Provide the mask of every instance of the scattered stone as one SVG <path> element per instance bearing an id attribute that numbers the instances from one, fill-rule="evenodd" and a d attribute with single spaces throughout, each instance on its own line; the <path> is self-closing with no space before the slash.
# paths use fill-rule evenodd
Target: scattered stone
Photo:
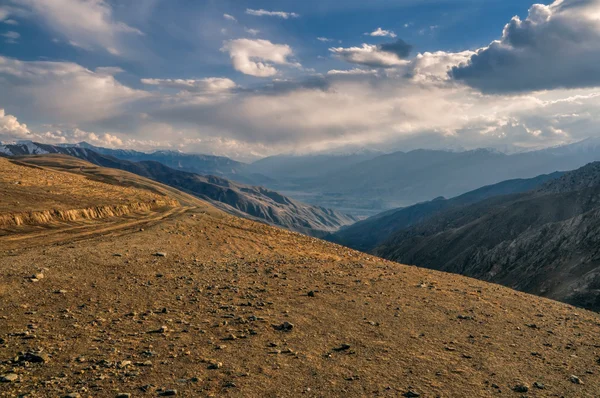
<path id="1" fill-rule="evenodd" d="M 333 348 L 333 350 L 338 352 L 348 350 L 352 347 L 348 344 L 341 344 L 339 347 Z"/>
<path id="2" fill-rule="evenodd" d="M 209 364 L 208 369 L 209 369 L 213 370 L 222 368 L 223 364 L 220 362 L 213 362 Z"/>
<path id="3" fill-rule="evenodd" d="M 116 396 L 116 398 L 131 398 L 131 394 L 129 393 L 118 393 Z"/>
<path id="4" fill-rule="evenodd" d="M 462 320 L 472 320 L 473 318 L 474 317 L 463 315 L 459 315 L 458 314 L 457 319 Z"/>
<path id="5" fill-rule="evenodd" d="M 166 257 L 167 255 L 166 253 L 162 252 L 156 252 L 154 255 L 154 256 L 159 257 Z"/>
<path id="6" fill-rule="evenodd" d="M 163 334 L 168 332 L 169 331 L 168 327 L 163 325 L 159 329 L 153 330 L 152 330 L 146 333 L 156 333 Z"/>
<path id="7" fill-rule="evenodd" d="M 545 389 L 545 385 L 542 383 L 536 381 L 536 382 L 533 383 L 533 387 L 539 389 Z"/>
<path id="8" fill-rule="evenodd" d="M 515 386 L 514 385 L 513 390 L 514 392 L 525 393 L 529 391 L 529 386 L 525 384 L 519 384 Z"/>
<path id="9" fill-rule="evenodd" d="M 70 393 L 63 396 L 63 398 L 81 398 L 81 395 L 79 393 L 75 392 L 71 393 Z"/>
<path id="10" fill-rule="evenodd" d="M 233 388 L 237 387 L 235 383 L 231 382 L 229 382 L 225 384 L 224 387 L 227 388 Z"/>
<path id="11" fill-rule="evenodd" d="M 159 396 L 174 396 L 178 395 L 178 391 L 174 389 L 168 389 L 170 390 L 166 390 L 159 393 Z"/>
<path id="12" fill-rule="evenodd" d="M 273 325 L 274 328 L 279 331 L 287 331 L 285 332 L 291 331 L 294 327 L 295 326 L 291 323 L 286 321 L 279 325 Z"/>
<path id="13" fill-rule="evenodd" d="M 571 375 L 570 377 L 570 381 L 575 384 L 580 384 L 580 385 L 584 384 L 582 380 L 578 377 L 574 375 Z"/>
<path id="14" fill-rule="evenodd" d="M 421 396 L 421 394 L 416 392 L 413 390 L 409 390 L 403 394 L 403 397 L 410 398 L 417 398 Z"/>
<path id="15" fill-rule="evenodd" d="M 47 363 L 50 359 L 49 355 L 45 353 L 41 352 L 28 352 L 24 353 L 21 353 L 17 358 L 17 362 L 43 363 Z"/>
<path id="16" fill-rule="evenodd" d="M 18 380 L 18 375 L 13 373 L 7 373 L 9 374 L 0 375 L 0 382 L 6 383 L 13 382 Z"/>
<path id="17" fill-rule="evenodd" d="M 307 295 L 309 296 L 307 297 L 315 297 L 315 291 L 311 291 L 313 290 L 309 291 Z"/>

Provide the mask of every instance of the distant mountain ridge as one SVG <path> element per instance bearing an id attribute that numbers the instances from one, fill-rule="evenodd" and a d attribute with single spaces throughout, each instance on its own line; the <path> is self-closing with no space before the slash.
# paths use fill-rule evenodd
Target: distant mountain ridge
<path id="1" fill-rule="evenodd" d="M 600 162 L 595 162 L 549 181 L 534 190 L 524 193 L 492 197 L 468 206 L 448 209 L 424 221 L 398 231 L 374 250 L 375 254 L 396 261 L 465 275 L 484 280 L 498 283 L 517 289 L 600 311 Z"/>
<path id="2" fill-rule="evenodd" d="M 358 220 L 353 217 L 334 210 L 305 204 L 264 188 L 240 184 L 217 176 L 206 176 L 174 169 L 155 161 L 134 162 L 98 153 L 88 148 L 71 146 L 63 147 L 32 143 L 0 145 L 0 153 L 9 156 L 15 156 L 37 154 L 63 154 L 80 158 L 100 166 L 124 170 L 166 184 L 203 199 L 229 213 L 266 222 L 299 232 L 315 236 L 322 236 L 338 229 L 342 226 L 351 224 Z"/>
<path id="3" fill-rule="evenodd" d="M 446 210 L 470 205 L 492 197 L 525 192 L 541 187 L 546 183 L 557 179 L 565 173 L 556 172 L 548 175 L 544 175 L 529 179 L 518 179 L 505 181 L 500 183 L 480 188 L 451 199 L 437 198 L 431 201 L 419 203 L 408 207 L 388 211 L 358 222 L 343 229 L 327 237 L 328 240 L 365 252 L 371 252 L 396 232 L 422 222 Z"/>

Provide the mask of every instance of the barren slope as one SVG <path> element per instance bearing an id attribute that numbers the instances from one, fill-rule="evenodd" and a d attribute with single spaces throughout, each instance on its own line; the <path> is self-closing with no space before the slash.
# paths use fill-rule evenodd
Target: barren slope
<path id="1" fill-rule="evenodd" d="M 257 397 L 405 396 L 442 397 L 533 396 L 595 397 L 600 389 L 600 319 L 593 313 L 471 279 L 387 262 L 312 238 L 228 215 L 189 201 L 178 212 L 140 226 L 127 223 L 91 237 L 72 232 L 58 240 L 40 233 L 22 241 L 14 238 L 30 234 L 25 230 L 0 239 L 0 374 L 7 381 L 0 384 L 0 396 L 60 397 L 74 392 L 83 397 L 115 397 L 120 393 L 131 393 L 133 397 L 154 397 L 172 390 L 185 397 L 222 396 Z M 511 388 L 526 383 L 529 393 L 513 392 Z"/>

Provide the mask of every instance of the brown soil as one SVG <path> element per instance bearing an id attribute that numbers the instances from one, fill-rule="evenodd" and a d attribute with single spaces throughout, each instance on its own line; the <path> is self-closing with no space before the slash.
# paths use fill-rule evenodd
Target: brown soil
<path id="1" fill-rule="evenodd" d="M 118 393 L 131 393 L 133 397 L 154 397 L 172 388 L 182 397 L 226 396 L 247 397 L 324 397 L 401 396 L 411 390 L 423 397 L 493 397 L 497 396 L 566 397 L 597 397 L 600 390 L 600 319 L 597 314 L 472 279 L 392 263 L 305 236 L 223 214 L 200 201 L 130 175 L 96 168 L 94 178 L 148 187 L 182 203 L 181 207 L 160 209 L 127 217 L 58 224 L 48 229 L 15 228 L 0 240 L 0 377 L 16 373 L 16 381 L 0 383 L 0 396 L 59 397 L 78 392 L 82 397 L 116 397 Z M 294 324 L 290 331 L 277 330 L 285 321 Z M 512 391 L 519 384 L 527 384 L 528 392 Z M 86 173 L 71 167 L 72 173 Z"/>

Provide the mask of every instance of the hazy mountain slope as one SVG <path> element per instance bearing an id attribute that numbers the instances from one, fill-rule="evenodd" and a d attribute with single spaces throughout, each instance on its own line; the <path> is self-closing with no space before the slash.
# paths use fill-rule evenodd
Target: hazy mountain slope
<path id="1" fill-rule="evenodd" d="M 272 177 L 276 179 L 292 180 L 299 179 L 313 178 L 332 173 L 342 170 L 364 161 L 369 160 L 381 155 L 381 152 L 371 151 L 363 151 L 349 154 L 327 154 L 295 156 L 291 155 L 285 155 L 273 156 L 258 160 L 250 165 L 248 170 L 257 173 Z"/>
<path id="2" fill-rule="evenodd" d="M 184 191 L 206 200 L 218 207 L 235 215 L 250 217 L 296 231 L 312 235 L 319 236 L 335 231 L 341 227 L 356 222 L 355 218 L 336 211 L 302 203 L 263 188 L 239 184 L 214 176 L 203 176 L 173 169 L 166 166 L 161 163 L 148 161 L 140 162 L 132 162 L 100 154 L 88 149 L 71 147 L 67 148 L 47 146 L 29 147 L 22 145 L 8 147 L 14 154 L 25 154 L 29 151 L 52 153 L 63 153 L 83 159 L 97 165 L 128 171 L 144 177 L 149 178 Z"/>
<path id="3" fill-rule="evenodd" d="M 31 166 L 21 166 L 31 178 L 24 179 L 23 200 L 44 191 L 53 197 L 43 203 L 61 202 L 59 192 L 77 207 L 90 205 L 85 195 L 70 197 L 73 179 L 62 179 L 65 173 L 117 186 L 106 192 L 106 200 L 125 186 L 148 187 L 150 197 L 160 188 L 183 205 L 163 212 L 132 214 L 111 219 L 67 222 L 33 229 L 19 227 L 0 235 L 0 395 L 4 397 L 156 397 L 162 396 L 193 397 L 520 397 L 525 388 L 532 397 L 596 397 L 600 387 L 598 368 L 600 332 L 598 314 L 473 279 L 394 263 L 289 231 L 229 215 L 189 195 L 122 170 L 100 168 L 71 157 L 35 157 L 46 169 L 37 176 Z M 18 213 L 27 210 L 27 199 L 0 210 Z M 0 179 L 0 188 L 10 190 L 14 185 L 10 174 L 7 181 Z"/>
<path id="4" fill-rule="evenodd" d="M 510 287 L 579 305 L 600 311 L 600 177 L 600 163 L 592 163 L 578 170 L 566 174 L 529 193 L 496 197 L 468 206 L 448 210 L 421 223 L 397 232 L 374 251 L 386 258 L 426 267 L 462 274 L 489 281 L 500 283 Z"/>
<path id="5" fill-rule="evenodd" d="M 542 150 L 509 155 L 485 149 L 457 152 L 433 150 L 418 150 L 407 152 L 399 152 L 378 156 L 356 163 L 350 163 L 341 168 L 330 169 L 322 166 L 315 160 L 315 172 L 302 178 L 292 178 L 298 173 L 293 170 L 288 172 L 282 167 L 277 179 L 288 183 L 280 186 L 264 183 L 270 188 L 276 188 L 288 195 L 310 203 L 338 209 L 354 214 L 371 216 L 389 209 L 408 206 L 442 196 L 454 197 L 481 187 L 517 178 L 531 178 L 559 170 L 564 171 L 572 170 L 594 161 L 600 160 L 600 143 L 596 140 L 588 140 L 580 143 Z M 287 173 L 289 180 L 282 177 Z"/>
<path id="6" fill-rule="evenodd" d="M 247 170 L 248 164 L 236 161 L 226 157 L 200 154 L 191 154 L 175 151 L 166 151 L 164 150 L 147 153 L 133 150 L 113 149 L 99 147 L 84 142 L 76 144 L 66 144 L 60 146 L 66 148 L 78 148 L 89 149 L 101 154 L 111 156 L 120 159 L 134 162 L 149 161 L 155 161 L 177 170 L 185 171 L 203 175 L 212 175 L 221 176 L 244 184 L 261 185 L 272 182 L 270 178 Z"/>
<path id="7" fill-rule="evenodd" d="M 415 205 L 382 213 L 344 228 L 328 237 L 328 240 L 365 252 L 369 252 L 388 238 L 395 232 L 426 220 L 434 215 L 451 208 L 472 204 L 491 197 L 529 191 L 549 181 L 560 177 L 563 173 L 557 172 L 552 174 L 539 176 L 531 179 L 519 179 L 506 181 L 475 190 L 451 199 L 438 198 L 432 201 L 420 203 Z"/>

